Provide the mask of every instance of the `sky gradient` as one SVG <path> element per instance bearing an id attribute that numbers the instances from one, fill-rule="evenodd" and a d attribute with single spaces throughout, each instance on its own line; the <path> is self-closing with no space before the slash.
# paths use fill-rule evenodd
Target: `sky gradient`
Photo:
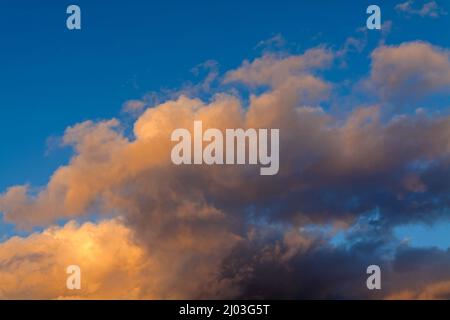
<path id="1" fill-rule="evenodd" d="M 82 30 L 68 31 L 65 25 L 67 2 L 5 1 L 0 4 L 0 108 L 0 298 L 194 299 L 199 298 L 300 298 L 425 299 L 450 298 L 450 93 L 450 5 L 445 1 L 381 1 L 382 30 L 368 30 L 365 26 L 369 1 L 214 1 L 115 2 L 77 1 L 82 11 Z M 175 128 L 191 127 L 194 120 L 202 120 L 207 128 L 280 128 L 280 173 L 275 177 L 261 177 L 253 166 L 213 166 L 175 167 L 170 161 L 170 134 Z M 65 289 L 66 265 L 79 264 L 83 271 L 83 289 L 77 293 Z M 383 290 L 373 292 L 365 288 L 366 266 L 379 264 L 383 272 Z"/>

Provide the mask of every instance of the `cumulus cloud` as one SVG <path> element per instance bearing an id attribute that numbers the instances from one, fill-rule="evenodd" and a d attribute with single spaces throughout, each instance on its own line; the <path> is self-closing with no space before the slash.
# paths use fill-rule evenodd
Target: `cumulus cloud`
<path id="1" fill-rule="evenodd" d="M 426 2 L 420 7 L 416 7 L 413 0 L 409 0 L 405 2 L 395 5 L 395 9 L 400 12 L 403 12 L 410 15 L 417 15 L 423 17 L 427 17 L 436 18 L 443 15 L 447 14 L 444 9 L 440 7 L 436 1 L 432 1 Z"/>
<path id="2" fill-rule="evenodd" d="M 141 285 L 146 265 L 150 261 L 143 260 L 143 250 L 131 242 L 131 232 L 117 220 L 111 220 L 97 224 L 87 223 L 81 226 L 72 221 L 63 227 L 52 227 L 40 233 L 35 233 L 25 238 L 13 237 L 0 245 L 0 298 L 15 299 L 19 298 L 38 299 L 58 299 L 82 297 L 91 298 L 129 298 L 138 297 L 141 293 Z M 66 288 L 66 268 L 70 265 L 79 265 L 82 271 L 82 290 L 71 291 Z M 151 281 L 149 277 L 146 282 Z"/>
<path id="3" fill-rule="evenodd" d="M 193 235 L 182 233 L 157 248 L 151 249 L 140 246 L 134 238 L 134 231 L 117 219 L 96 223 L 87 223 L 80 225 L 72 221 L 61 227 L 51 227 L 40 233 L 34 233 L 25 238 L 13 237 L 0 245 L 0 299 L 185 299 L 195 297 L 225 297 L 235 293 L 231 282 L 220 283 L 213 272 L 218 268 L 214 263 L 214 249 L 226 249 L 227 243 L 217 247 L 217 241 L 211 238 L 208 243 L 195 242 Z M 69 290 L 66 286 L 66 268 L 70 265 L 78 265 L 81 270 L 81 290 Z M 192 260 L 196 258 L 200 260 L 194 267 Z M 196 246 L 194 256 L 191 247 Z M 179 282 L 184 276 L 188 280 Z M 184 249 L 191 254 L 183 254 Z"/>
<path id="4" fill-rule="evenodd" d="M 304 54 L 281 57 L 271 54 L 266 54 L 262 57 L 258 58 L 251 62 L 246 61 L 236 70 L 228 72 L 225 79 L 225 82 L 239 81 L 252 86 L 263 85 L 270 85 L 273 87 L 278 87 L 292 80 L 297 80 L 306 77 L 311 77 L 311 71 L 325 68 L 330 65 L 333 59 L 333 53 L 323 48 L 315 48 L 306 51 Z M 305 88 L 309 90 L 314 88 Z"/>
<path id="5" fill-rule="evenodd" d="M 371 73 L 367 85 L 382 98 L 389 101 L 412 101 L 425 95 L 432 93 L 441 92 L 450 88 L 450 67 L 449 54 L 448 50 L 433 46 L 424 42 L 409 42 L 396 46 L 382 46 L 373 51 L 372 56 L 372 64 Z"/>
<path id="6" fill-rule="evenodd" d="M 299 297 L 346 297 L 352 292 L 368 297 L 357 277 L 365 277 L 365 267 L 378 261 L 389 269 L 396 265 L 398 259 L 387 259 L 383 254 L 393 226 L 412 221 L 432 221 L 445 217 L 449 205 L 450 177 L 450 120 L 449 116 L 407 115 L 381 119 L 381 105 L 357 107 L 343 119 L 321 109 L 320 102 L 328 99 L 334 85 L 324 79 L 323 71 L 333 65 L 335 54 L 325 48 L 315 48 L 298 55 L 279 55 L 268 53 L 227 73 L 222 81 L 223 89 L 209 100 L 181 95 L 147 108 L 134 123 L 132 138 L 125 135 L 121 123 L 115 119 L 97 122 L 87 121 L 67 128 L 62 143 L 73 147 L 74 154 L 69 163 L 57 169 L 49 179 L 48 184 L 38 189 L 25 185 L 12 186 L 0 196 L 0 207 L 5 219 L 20 228 L 45 227 L 61 220 L 69 220 L 94 213 L 120 217 L 120 219 L 93 225 L 75 226 L 71 224 L 22 239 L 14 238 L 0 245 L 0 261 L 24 261 L 23 275 L 43 264 L 56 265 L 52 275 L 60 286 L 60 267 L 78 255 L 77 243 L 97 243 L 107 257 L 86 266 L 88 272 L 99 263 L 105 264 L 103 272 L 90 279 L 90 283 L 111 282 L 104 274 L 114 274 L 116 269 L 107 256 L 116 242 L 129 246 L 134 256 L 117 256 L 132 265 L 130 273 L 123 275 L 125 293 L 113 297 L 170 298 L 256 297 L 262 296 Z M 278 176 L 260 177 L 258 168 L 251 166 L 174 166 L 170 159 L 172 130 L 179 128 L 192 128 L 194 120 L 202 120 L 204 128 L 280 128 L 280 170 Z M 414 42 L 395 47 L 382 46 L 374 52 L 372 69 L 368 82 L 378 85 L 380 97 L 396 97 L 409 90 L 427 94 L 448 84 L 448 57 L 444 50 Z M 307 231 L 307 225 L 353 226 L 361 217 L 377 211 L 377 236 L 355 243 L 351 249 L 330 245 L 330 236 Z M 394 271 L 391 282 L 403 290 L 420 290 L 426 286 L 446 280 L 447 274 L 437 272 L 439 266 L 435 264 L 435 277 L 413 289 L 407 281 L 400 282 Z M 7 262 L 4 267 L 11 275 L 4 297 L 37 296 L 37 289 L 27 296 L 20 286 L 14 292 L 13 281 L 21 275 L 7 266 L 15 264 Z M 55 253 L 29 267 L 34 258 L 32 249 L 43 242 L 42 251 Z M 228 90 L 230 86 L 244 86 L 250 93 L 247 100 Z M 44 297 L 58 297 L 66 294 L 52 285 L 42 293 Z M 106 240 L 95 237 L 104 229 L 111 229 Z M 85 294 L 90 297 L 100 297 L 101 283 L 99 289 Z M 336 265 L 336 270 L 325 271 L 320 266 Z M 271 282 L 273 272 L 283 276 L 276 282 Z M 421 264 L 416 264 L 414 276 L 419 277 Z M 55 249 L 65 234 L 65 246 Z M 387 85 L 380 80 L 388 75 Z M 400 292 L 392 287 L 389 294 Z M 445 261 L 446 254 L 437 253 Z M 299 290 L 292 286 L 300 282 Z"/>
<path id="7" fill-rule="evenodd" d="M 169 245 L 162 244 L 166 252 L 160 248 L 149 250 L 139 244 L 132 230 L 120 220 L 114 219 L 95 224 L 91 223 L 78 224 L 72 221 L 61 227 L 52 227 L 24 238 L 15 236 L 0 245 L 0 299 L 170 299 L 203 298 L 244 298 L 248 299 L 273 298 L 306 298 L 329 299 L 353 298 L 422 299 L 448 299 L 450 292 L 449 280 L 450 274 L 450 252 L 437 249 L 413 249 L 401 244 L 395 249 L 393 258 L 383 257 L 383 241 L 371 242 L 367 238 L 354 243 L 351 247 L 333 246 L 328 243 L 327 235 L 302 229 L 291 229 L 281 233 L 275 228 L 252 228 L 244 238 L 228 246 L 234 248 L 219 255 L 220 259 L 203 260 L 198 264 L 192 261 L 192 245 L 196 246 L 196 259 L 202 250 L 213 256 L 213 249 L 225 249 L 227 245 L 202 244 L 184 235 L 171 240 Z M 383 273 L 383 292 L 370 292 L 365 287 L 365 269 L 374 261 L 381 266 Z M 66 267 L 73 264 L 81 266 L 81 290 L 72 291 L 66 288 Z M 190 255 L 183 255 L 183 250 L 188 250 Z M 170 253 L 170 247 L 176 251 Z M 181 253 L 183 258 L 176 258 Z"/>
<path id="8" fill-rule="evenodd" d="M 450 252 L 433 248 L 419 249 L 397 244 L 390 250 L 386 250 L 386 244 L 393 239 L 370 239 L 366 237 L 347 246 L 332 246 L 322 238 L 314 237 L 301 246 L 294 246 L 295 251 L 286 258 L 287 254 L 292 251 L 293 245 L 282 238 L 270 245 L 260 239 L 254 239 L 250 242 L 240 243 L 224 261 L 224 275 L 233 277 L 241 288 L 241 297 L 248 299 L 343 299 L 448 299 L 450 293 L 448 284 L 450 260 Z M 366 289 L 367 267 L 373 264 L 380 266 L 382 273 L 382 291 L 370 291 Z"/>

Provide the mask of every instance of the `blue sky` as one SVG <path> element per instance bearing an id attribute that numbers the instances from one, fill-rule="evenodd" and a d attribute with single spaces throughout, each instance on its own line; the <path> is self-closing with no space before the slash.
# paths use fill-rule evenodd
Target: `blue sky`
<path id="1" fill-rule="evenodd" d="M 75 1 L 82 9 L 82 31 L 68 31 L 65 27 L 66 7 L 73 2 L 59 1 L 4 1 L 0 5 L 0 104 L 2 116 L 0 120 L 0 191 L 16 184 L 44 185 L 53 171 L 67 160 L 71 153 L 68 149 L 51 147 L 51 137 L 60 137 L 68 126 L 89 119 L 104 119 L 124 116 L 120 111 L 127 100 L 140 98 L 147 93 L 165 88 L 175 88 L 187 81 L 197 81 L 190 70 L 197 65 L 211 59 L 218 62 L 222 71 L 235 68 L 245 59 L 252 59 L 260 55 L 262 48 L 257 44 L 276 35 L 282 35 L 290 52 L 300 52 L 315 45 L 325 44 L 338 49 L 348 37 L 358 35 L 357 29 L 365 25 L 365 8 L 374 1 L 277 1 L 273 2 L 255 1 L 166 1 L 157 3 L 148 1 Z M 392 30 L 386 39 L 388 45 L 419 39 L 444 47 L 450 47 L 449 20 L 402 15 L 394 10 L 395 3 L 391 1 L 377 1 L 382 9 L 382 19 L 392 21 Z M 449 246 L 448 226 L 434 229 L 408 226 L 399 231 L 399 237 L 411 238 L 413 244 Z M 331 78 L 358 78 L 367 73 L 370 50 L 351 56 L 351 68 L 332 72 Z M 380 39 L 379 31 L 368 32 L 368 39 L 373 48 Z M 0 225 L 0 234 L 11 234 L 11 226 Z M 450 12 L 450 4 L 440 1 L 445 10 Z"/>
<path id="2" fill-rule="evenodd" d="M 450 98 L 450 2 L 446 0 L 329 0 L 125 1 L 87 0 L 65 1 L 1 0 L 0 5 L 0 261 L 0 279 L 10 279 L 0 290 L 0 298 L 59 298 L 74 295 L 62 283 L 67 265 L 79 264 L 94 286 L 76 296 L 95 298 L 229 298 L 228 293 L 238 294 L 233 298 L 331 298 L 450 297 Z M 255 176 L 245 167 L 174 166 L 170 159 L 170 132 L 197 117 L 216 128 L 263 126 L 280 129 L 280 171 L 273 177 Z M 367 265 L 382 266 L 383 292 L 365 290 Z M 82 30 L 69 31 L 66 27 L 66 8 L 73 3 L 81 8 Z M 197 91 L 189 84 L 202 84 L 209 69 L 192 70 L 213 60 L 220 71 L 208 89 Z M 366 8 L 372 4 L 380 5 L 383 30 L 366 29 Z M 128 101 L 142 101 L 150 109 L 133 114 L 123 111 Z M 79 151 L 60 145 L 66 128 L 77 126 L 66 134 Z M 117 117 L 125 130 L 125 135 L 108 120 Z M 191 88 L 190 97 L 179 97 L 180 89 Z M 150 105 L 148 96 L 160 99 Z M 8 241 L 14 234 L 23 238 Z"/>

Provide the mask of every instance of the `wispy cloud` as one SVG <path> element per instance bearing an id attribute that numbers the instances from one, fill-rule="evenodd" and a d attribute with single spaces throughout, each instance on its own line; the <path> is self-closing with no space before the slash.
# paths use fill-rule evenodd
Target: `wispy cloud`
<path id="1" fill-rule="evenodd" d="M 445 10 L 441 7 L 440 7 L 436 1 L 430 1 L 423 4 L 422 6 L 418 5 L 416 7 L 414 0 L 408 0 L 408 1 L 398 4 L 395 7 L 396 11 L 403 12 L 410 15 L 417 15 L 423 17 L 427 17 L 436 18 L 447 14 Z"/>

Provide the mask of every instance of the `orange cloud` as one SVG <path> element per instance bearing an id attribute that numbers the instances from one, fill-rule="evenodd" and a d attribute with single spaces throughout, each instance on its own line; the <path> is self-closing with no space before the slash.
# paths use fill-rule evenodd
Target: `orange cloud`
<path id="1" fill-rule="evenodd" d="M 424 42 L 410 42 L 395 46 L 382 46 L 373 51 L 372 56 L 372 69 L 368 84 L 382 99 L 412 101 L 429 93 L 438 92 L 450 88 L 450 67 L 449 52 L 441 48 L 433 46 Z"/>
<path id="2" fill-rule="evenodd" d="M 310 50 L 301 55 L 286 56 L 266 55 L 229 72 L 225 77 L 226 87 L 236 82 L 248 86 L 251 92 L 248 102 L 225 89 L 208 100 L 182 95 L 146 109 L 134 123 L 133 138 L 125 135 L 117 119 L 97 122 L 87 121 L 68 128 L 62 142 L 73 147 L 75 153 L 68 164 L 57 169 L 43 188 L 36 190 L 26 185 L 13 186 L 0 196 L 0 208 L 6 220 L 21 228 L 50 225 L 61 219 L 69 220 L 95 212 L 121 218 L 99 223 L 49 228 L 26 238 L 13 238 L 0 245 L 1 297 L 55 298 L 71 296 L 65 289 L 65 267 L 70 264 L 80 264 L 86 282 L 78 296 L 89 298 L 202 298 L 253 296 L 244 287 L 250 281 L 273 279 L 271 267 L 287 270 L 285 275 L 300 277 L 294 270 L 311 256 L 330 264 L 319 251 L 323 246 L 332 258 L 343 263 L 340 275 L 347 281 L 350 254 L 329 247 L 321 237 L 308 235 L 302 228 L 310 223 L 321 225 L 332 224 L 349 226 L 371 210 L 379 209 L 381 222 L 387 231 L 379 237 L 389 236 L 390 227 L 399 223 L 439 218 L 445 198 L 448 162 L 450 117 L 427 117 L 420 114 L 394 117 L 388 121 L 381 120 L 381 109 L 378 105 L 357 108 L 343 118 L 338 118 L 320 108 L 318 102 L 327 98 L 333 85 L 321 78 L 319 71 L 332 63 L 333 53 L 321 48 Z M 172 145 L 170 135 L 175 128 L 191 128 L 194 120 L 201 120 L 205 128 L 280 128 L 280 173 L 274 177 L 260 177 L 259 168 L 248 166 L 174 166 L 169 158 Z M 445 52 L 423 43 L 411 43 L 396 47 L 382 47 L 373 53 L 373 67 L 369 82 L 379 84 L 381 95 L 398 95 L 411 86 L 406 78 L 416 74 L 425 94 L 450 82 L 446 74 L 450 68 Z M 411 167 L 423 162 L 433 164 L 414 171 Z M 319 288 L 316 295 L 327 295 L 326 288 Z M 341 284 L 336 282 L 328 290 L 338 290 Z M 262 264 L 260 278 L 257 271 L 258 264 Z M 292 279 L 284 278 L 284 284 L 292 283 Z M 388 86 L 381 81 L 386 74 Z M 256 87 L 265 87 L 260 91 L 251 91 Z M 423 57 L 432 58 L 419 64 Z"/>
<path id="3" fill-rule="evenodd" d="M 112 220 L 97 224 L 87 223 L 80 226 L 73 222 L 69 222 L 63 227 L 52 227 L 40 233 L 34 233 L 25 238 L 13 237 L 0 245 L 0 299 L 54 299 L 79 297 L 88 298 L 139 298 L 142 293 L 142 275 L 145 267 L 151 268 L 151 261 L 145 260 L 145 254 L 143 250 L 132 243 L 131 232 L 117 220 Z M 66 268 L 70 265 L 79 265 L 82 271 L 82 290 L 70 290 L 66 288 Z"/>

